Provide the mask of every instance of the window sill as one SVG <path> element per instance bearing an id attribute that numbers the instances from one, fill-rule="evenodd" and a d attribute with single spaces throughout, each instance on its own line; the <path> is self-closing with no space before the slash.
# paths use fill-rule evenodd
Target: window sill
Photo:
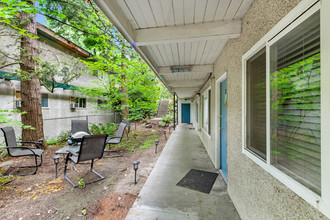
<path id="1" fill-rule="evenodd" d="M 270 164 L 267 163 L 263 160 L 254 154 L 244 148 L 243 149 L 242 153 L 271 175 L 295 193 L 301 197 L 315 207 L 319 207 L 324 205 L 325 203 L 321 197 L 303 185 L 284 173 L 275 167 Z"/>

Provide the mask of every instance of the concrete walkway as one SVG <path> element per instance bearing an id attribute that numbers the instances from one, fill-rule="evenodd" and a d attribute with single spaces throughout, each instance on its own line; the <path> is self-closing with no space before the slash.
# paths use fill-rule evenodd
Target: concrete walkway
<path id="1" fill-rule="evenodd" d="M 196 169 L 213 172 L 217 172 L 209 158 L 195 130 L 191 130 L 192 125 L 180 125 L 171 136 L 166 145 L 153 170 L 141 191 L 137 199 L 127 215 L 126 220 L 148 219 L 167 220 L 198 219 L 205 220 L 210 219 L 214 220 L 219 219 L 225 220 L 230 219 L 240 219 L 238 214 L 227 193 L 225 184 L 219 174 L 210 194 L 203 193 L 193 190 L 181 187 L 175 185 L 192 169 Z"/>

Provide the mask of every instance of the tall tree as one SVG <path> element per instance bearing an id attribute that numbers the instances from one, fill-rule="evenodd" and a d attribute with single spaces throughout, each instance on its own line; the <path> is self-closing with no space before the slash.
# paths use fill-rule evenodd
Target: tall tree
<path id="1" fill-rule="evenodd" d="M 20 66 L 22 78 L 21 79 L 21 89 L 22 109 L 26 114 L 21 115 L 22 123 L 33 127 L 36 129 L 23 129 L 22 136 L 23 141 L 30 141 L 40 139 L 44 139 L 43 124 L 41 104 L 40 81 L 37 75 L 37 63 L 36 59 L 38 56 L 38 40 L 35 38 L 31 38 L 26 35 L 22 35 L 21 41 Z M 22 27 L 28 34 L 37 35 L 37 31 L 36 14 L 23 11 L 20 14 Z M 30 0 L 25 2 L 34 7 L 35 2 Z"/>

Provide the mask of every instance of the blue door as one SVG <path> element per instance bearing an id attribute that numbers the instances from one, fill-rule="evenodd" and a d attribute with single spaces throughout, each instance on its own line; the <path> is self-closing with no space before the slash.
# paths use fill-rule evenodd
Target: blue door
<path id="1" fill-rule="evenodd" d="M 190 123 L 190 104 L 182 104 L 182 123 Z"/>
<path id="2" fill-rule="evenodd" d="M 227 83 L 225 79 L 224 81 L 220 83 L 221 98 L 220 105 L 220 149 L 221 157 L 220 155 L 221 162 L 220 167 L 225 176 L 227 176 L 227 109 L 226 111 L 227 103 Z"/>

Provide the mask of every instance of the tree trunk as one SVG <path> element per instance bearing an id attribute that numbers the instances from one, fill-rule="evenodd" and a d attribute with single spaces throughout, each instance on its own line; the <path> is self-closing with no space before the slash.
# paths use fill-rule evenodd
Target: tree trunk
<path id="1" fill-rule="evenodd" d="M 126 77 L 124 71 L 123 72 L 122 79 L 121 93 L 123 94 L 123 97 L 121 101 L 121 106 L 125 106 L 127 105 L 127 101 L 129 97 L 128 96 L 128 92 L 126 86 L 125 88 L 126 82 Z M 129 115 L 129 108 L 128 106 L 124 108 L 122 108 L 121 113 L 121 120 L 128 119 Z M 125 57 L 125 53 L 124 50 L 121 51 L 122 58 L 124 61 Z M 125 64 L 124 65 L 123 61 L 121 65 L 123 71 L 124 69 L 125 65 Z M 123 49 L 124 45 L 123 41 L 122 40 L 121 43 Z"/>
<path id="2" fill-rule="evenodd" d="M 22 114 L 21 118 L 24 125 L 31 126 L 35 128 L 34 130 L 30 129 L 23 129 L 22 134 L 22 141 L 35 141 L 39 139 L 44 139 L 43 126 L 41 103 L 40 82 L 36 74 L 37 64 L 36 58 L 38 57 L 38 39 L 34 39 L 23 35 L 21 41 L 21 62 L 20 67 L 22 76 L 21 81 L 21 86 L 22 112 L 26 112 L 26 114 Z M 37 35 L 36 16 L 35 14 L 29 14 L 24 12 L 20 14 L 23 26 L 27 33 Z M 28 4 L 34 5 L 34 1 L 27 1 Z"/>
<path id="3" fill-rule="evenodd" d="M 123 106 L 127 105 L 128 94 L 127 90 L 125 86 L 122 86 L 121 88 L 121 92 L 123 95 L 123 99 L 121 101 L 121 105 Z M 126 107 L 121 110 L 121 118 L 122 120 L 127 119 L 128 119 L 129 115 L 129 107 Z M 127 81 L 126 80 L 126 78 L 124 75 L 123 77 L 123 82 Z"/>

